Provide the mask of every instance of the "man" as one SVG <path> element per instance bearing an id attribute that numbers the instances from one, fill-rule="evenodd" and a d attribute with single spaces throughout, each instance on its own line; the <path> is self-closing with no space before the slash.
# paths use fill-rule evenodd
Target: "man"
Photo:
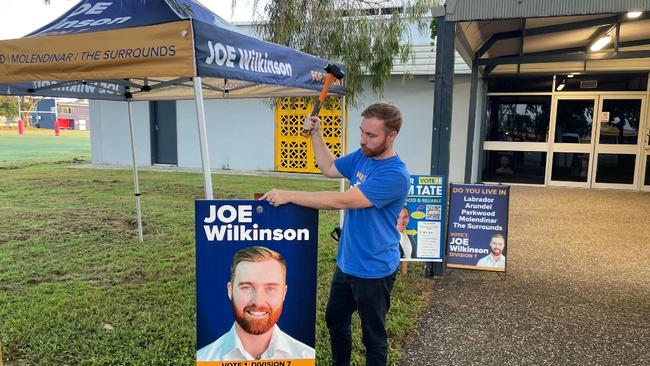
<path id="1" fill-rule="evenodd" d="M 360 149 L 336 160 L 327 147 L 320 129 L 320 120 L 316 117 L 304 118 L 303 129 L 309 132 L 318 165 L 325 176 L 333 178 L 348 178 L 351 188 L 344 192 L 308 192 L 271 190 L 261 198 L 276 206 L 288 203 L 319 209 L 346 209 L 337 257 L 337 266 L 331 285 L 329 298 L 326 310 L 326 321 L 329 331 L 334 365 L 349 365 L 351 356 L 351 316 L 357 310 L 361 320 L 363 342 L 366 349 L 366 365 L 379 366 L 387 364 L 387 334 L 385 328 L 385 318 L 390 306 L 390 297 L 399 263 L 399 245 L 400 235 L 395 226 L 399 212 L 405 203 L 410 181 L 405 165 L 396 154 L 393 145 L 402 124 L 401 112 L 393 105 L 386 103 L 376 103 L 363 110 L 360 128 Z"/>
<path id="2" fill-rule="evenodd" d="M 410 211 L 406 206 L 401 209 L 396 226 L 401 235 L 400 238 L 400 258 L 406 259 L 417 258 L 417 245 L 414 237 L 410 234 L 406 234 L 406 228 L 410 220 L 409 217 Z"/>
<path id="3" fill-rule="evenodd" d="M 486 256 L 482 258 L 477 262 L 477 266 L 486 267 L 505 268 L 506 257 L 502 254 L 505 248 L 505 240 L 502 234 L 494 234 L 491 236 L 490 245 L 491 253 Z"/>
<path id="4" fill-rule="evenodd" d="M 227 286 L 227 291 L 232 307 L 235 322 L 228 332 L 212 343 L 200 349 L 197 353 L 197 361 L 219 361 L 269 359 L 315 359 L 314 349 L 294 339 L 280 330 L 276 323 L 280 317 L 287 290 L 286 279 L 286 264 L 284 258 L 278 253 L 262 246 L 254 246 L 242 249 L 235 254 L 231 266 L 231 276 Z"/>

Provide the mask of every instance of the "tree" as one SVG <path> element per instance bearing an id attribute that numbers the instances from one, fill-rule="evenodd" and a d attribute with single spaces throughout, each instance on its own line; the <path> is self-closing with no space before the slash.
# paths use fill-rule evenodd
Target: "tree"
<path id="1" fill-rule="evenodd" d="M 394 59 L 398 57 L 401 62 L 407 62 L 412 55 L 410 40 L 409 25 L 415 23 L 421 31 L 428 30 L 435 33 L 435 27 L 423 18 L 439 0 L 405 0 L 401 1 L 385 0 L 269 0 L 264 9 L 264 18 L 256 21 L 261 37 L 269 41 L 297 49 L 327 59 L 339 60 L 346 65 L 345 88 L 348 99 L 351 103 L 363 90 L 364 73 L 369 75 L 371 89 L 377 94 L 381 95 L 386 81 L 390 79 Z"/>
<path id="2" fill-rule="evenodd" d="M 2 96 L 0 99 L 0 114 L 8 118 L 14 117 L 18 116 L 18 100 L 14 97 Z"/>
<path id="3" fill-rule="evenodd" d="M 37 100 L 33 97 L 29 96 L 20 96 L 20 111 L 24 113 L 20 116 L 24 122 L 26 126 L 31 126 L 31 121 L 30 116 L 36 105 Z"/>

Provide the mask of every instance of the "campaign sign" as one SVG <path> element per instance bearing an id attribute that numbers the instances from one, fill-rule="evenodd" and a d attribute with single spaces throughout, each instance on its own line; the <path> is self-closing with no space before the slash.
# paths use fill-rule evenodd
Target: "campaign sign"
<path id="1" fill-rule="evenodd" d="M 283 365 L 315 365 L 315 322 L 318 226 L 318 211 L 290 204 L 275 208 L 265 201 L 251 200 L 196 200 L 195 205 L 196 268 L 197 340 L 197 365 L 238 365 L 242 366 L 274 364 Z"/>
<path id="2" fill-rule="evenodd" d="M 400 252 L 402 261 L 416 261 L 441 262 L 445 224 L 446 200 L 446 180 L 444 176 L 411 175 L 411 183 L 405 206 L 408 210 L 408 222 L 400 240 Z"/>
<path id="3" fill-rule="evenodd" d="M 451 184 L 448 231 L 447 240 L 447 267 L 456 268 L 484 270 L 506 272 L 509 191 L 510 186 Z"/>

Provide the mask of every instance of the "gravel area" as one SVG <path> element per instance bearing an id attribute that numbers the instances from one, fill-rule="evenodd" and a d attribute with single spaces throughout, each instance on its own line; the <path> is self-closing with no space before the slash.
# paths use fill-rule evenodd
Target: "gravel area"
<path id="1" fill-rule="evenodd" d="M 402 357 L 401 365 L 650 365 L 650 193 L 596 189 L 511 187 L 507 274 L 505 282 L 494 273 L 488 272 L 448 269 L 444 277 L 436 281 L 432 301 L 423 313 Z"/>

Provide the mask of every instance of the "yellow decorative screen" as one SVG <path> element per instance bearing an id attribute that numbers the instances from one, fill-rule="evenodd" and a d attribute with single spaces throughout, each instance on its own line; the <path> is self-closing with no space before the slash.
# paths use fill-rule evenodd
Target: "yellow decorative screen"
<path id="1" fill-rule="evenodd" d="M 275 115 L 276 127 L 275 137 L 276 141 L 275 156 L 275 170 L 283 172 L 320 173 L 311 145 L 310 139 L 301 135 L 303 118 L 311 113 L 313 107 L 313 103 L 308 103 L 306 98 L 295 97 L 293 98 L 277 98 Z M 341 98 L 329 96 L 318 115 L 321 120 L 321 129 L 327 145 L 337 158 L 342 155 L 342 137 Z"/>

